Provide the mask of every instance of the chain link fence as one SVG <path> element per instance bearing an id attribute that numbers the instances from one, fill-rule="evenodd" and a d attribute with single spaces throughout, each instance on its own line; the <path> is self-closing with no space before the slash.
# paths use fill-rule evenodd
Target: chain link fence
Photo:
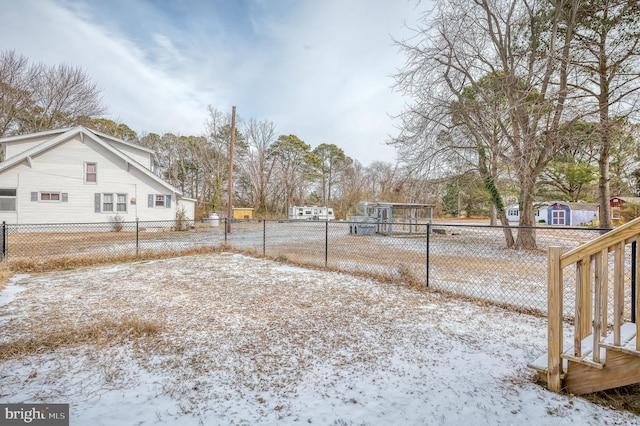
<path id="1" fill-rule="evenodd" d="M 178 253 L 203 247 L 217 247 L 224 241 L 224 228 L 214 227 L 207 223 L 195 223 L 191 220 L 172 221 L 164 221 L 83 223 L 39 224 L 23 224 L 13 225 L 3 224 L 2 259 L 27 259 L 46 260 L 58 257 L 112 257 L 139 256 L 147 253 L 172 252 Z"/>
<path id="2" fill-rule="evenodd" d="M 566 252 L 605 233 L 606 229 L 539 226 L 534 228 L 510 227 L 467 224 L 427 223 L 382 223 L 370 222 L 263 220 L 233 221 L 228 232 L 226 219 L 199 221 L 116 222 L 85 224 L 3 225 L 3 257 L 9 259 L 24 257 L 49 258 L 59 256 L 137 256 L 152 252 L 180 252 L 206 247 L 213 248 L 225 243 L 236 249 L 302 265 L 320 267 L 423 285 L 433 289 L 525 310 L 547 312 L 547 247 L 561 245 Z M 536 250 L 516 250 L 507 247 L 505 233 L 508 228 L 515 237 L 526 228 L 535 232 Z M 630 271 L 635 263 L 635 242 L 632 249 L 626 251 L 625 318 L 631 318 L 630 308 L 635 289 Z M 575 271 L 568 268 L 564 273 L 565 287 L 564 302 L 566 316 L 572 317 L 575 298 Z M 610 271 L 614 261 L 610 258 Z"/>

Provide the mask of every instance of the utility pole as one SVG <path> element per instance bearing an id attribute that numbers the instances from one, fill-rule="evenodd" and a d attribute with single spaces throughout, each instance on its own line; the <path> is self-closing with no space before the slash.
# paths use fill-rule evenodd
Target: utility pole
<path id="1" fill-rule="evenodd" d="M 234 105 L 232 109 L 231 136 L 229 150 L 229 161 L 228 184 L 228 206 L 226 226 L 227 233 L 231 233 L 231 223 L 233 216 L 233 183 L 232 179 L 233 171 L 233 159 L 235 136 L 236 108 Z"/>

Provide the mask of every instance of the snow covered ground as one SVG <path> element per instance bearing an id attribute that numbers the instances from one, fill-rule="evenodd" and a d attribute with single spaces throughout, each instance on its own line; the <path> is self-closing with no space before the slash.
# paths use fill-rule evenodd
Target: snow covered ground
<path id="1" fill-rule="evenodd" d="M 639 417 L 598 406 L 577 397 L 555 394 L 532 382 L 534 373 L 525 366 L 546 350 L 546 320 L 431 293 L 336 273 L 303 269 L 229 253 L 221 253 L 15 277 L 0 295 L 0 402 L 70 403 L 71 425 L 239 425 L 244 424 L 397 425 L 617 425 L 640 424 Z M 135 334 L 120 325 L 142 323 L 159 326 L 157 333 Z M 11 356 L 11 347 L 28 348 Z"/>

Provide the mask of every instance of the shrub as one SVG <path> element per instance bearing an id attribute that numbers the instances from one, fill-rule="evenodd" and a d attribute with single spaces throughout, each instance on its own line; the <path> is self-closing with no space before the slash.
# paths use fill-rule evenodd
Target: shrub
<path id="1" fill-rule="evenodd" d="M 176 211 L 176 217 L 175 230 L 178 231 L 185 231 L 189 229 L 189 220 L 186 214 L 184 207 Z"/>
<path id="2" fill-rule="evenodd" d="M 110 216 L 109 221 L 112 225 L 112 229 L 116 232 L 121 232 L 124 226 L 123 224 L 124 220 L 123 216 L 118 215 L 114 215 L 116 216 Z"/>

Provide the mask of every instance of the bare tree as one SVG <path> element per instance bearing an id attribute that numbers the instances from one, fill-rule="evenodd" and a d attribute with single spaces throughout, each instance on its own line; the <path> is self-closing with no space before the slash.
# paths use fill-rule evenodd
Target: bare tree
<path id="1" fill-rule="evenodd" d="M 203 163 L 206 176 L 207 189 L 204 193 L 208 194 L 209 206 L 212 211 L 216 210 L 221 207 L 221 202 L 224 198 L 225 191 L 223 183 L 227 181 L 229 170 L 229 149 L 231 138 L 231 113 L 226 114 L 214 107 L 208 106 L 209 116 L 206 123 L 206 134 L 207 144 L 201 147 L 203 150 L 198 153 L 199 160 Z M 240 145 L 243 138 L 236 136 L 236 144 Z"/>
<path id="2" fill-rule="evenodd" d="M 418 28 L 416 37 L 398 44 L 407 57 L 407 62 L 397 75 L 397 86 L 401 91 L 414 97 L 416 103 L 403 114 L 401 135 L 393 142 L 409 161 L 419 166 L 437 164 L 436 159 L 460 154 L 449 145 L 443 145 L 442 131 L 447 133 L 455 126 L 450 109 L 453 102 L 460 101 L 467 87 L 474 88 L 478 99 L 489 104 L 496 95 L 496 86 L 486 87 L 481 83 L 486 76 L 494 76 L 504 105 L 503 113 L 495 122 L 508 147 L 501 157 L 510 167 L 519 183 L 522 214 L 519 224 L 530 227 L 518 232 L 515 248 L 535 248 L 533 199 L 536 180 L 561 144 L 557 131 L 564 118 L 568 96 L 569 52 L 578 0 L 557 1 L 555 5 L 542 0 L 527 2 L 516 0 L 440 0 L 427 25 Z"/>
<path id="3" fill-rule="evenodd" d="M 381 161 L 375 161 L 365 168 L 365 176 L 364 180 L 366 183 L 365 187 L 368 189 L 368 195 L 383 201 L 398 201 L 396 191 L 394 191 L 398 183 L 398 174 L 399 168 L 397 164 Z"/>
<path id="4" fill-rule="evenodd" d="M 48 67 L 44 65 L 39 65 L 34 69 L 30 87 L 32 106 L 31 111 L 20 119 L 19 132 L 24 133 L 35 132 L 64 127 L 76 124 L 84 119 L 97 118 L 108 110 L 102 103 L 101 90 L 96 84 L 92 83 L 88 75 L 80 68 L 65 64 L 60 65 Z"/>
<path id="5" fill-rule="evenodd" d="M 276 128 L 274 123 L 267 121 L 258 121 L 250 119 L 245 129 L 245 137 L 248 144 L 248 149 L 247 154 L 241 163 L 240 168 L 250 183 L 253 193 L 254 207 L 257 212 L 266 212 L 269 208 L 270 203 L 269 197 L 272 186 L 272 177 L 276 163 L 276 156 L 269 156 L 270 148 L 275 142 L 277 138 Z"/>
<path id="6" fill-rule="evenodd" d="M 358 203 L 366 199 L 365 190 L 365 170 L 362 164 L 358 160 L 353 160 L 344 171 L 340 175 L 337 195 L 333 206 L 335 211 L 336 217 L 346 218 L 349 212 L 355 215 L 355 208 Z"/>
<path id="7" fill-rule="evenodd" d="M 18 125 L 20 118 L 26 116 L 28 112 L 32 107 L 31 88 L 31 83 L 38 71 L 33 66 L 29 66 L 27 58 L 17 55 L 14 50 L 5 52 L 0 52 L 0 137 L 11 135 L 18 131 Z"/>

